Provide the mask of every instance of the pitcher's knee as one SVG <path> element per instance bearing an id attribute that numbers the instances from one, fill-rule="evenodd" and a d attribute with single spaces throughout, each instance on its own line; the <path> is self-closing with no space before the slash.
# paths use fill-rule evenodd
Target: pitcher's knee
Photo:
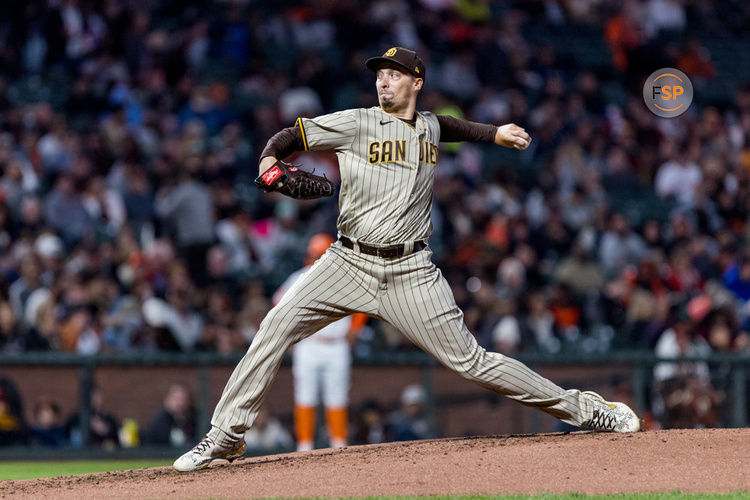
<path id="1" fill-rule="evenodd" d="M 450 361 L 449 367 L 463 377 L 470 380 L 476 380 L 482 378 L 482 375 L 486 373 L 487 369 L 484 362 L 486 358 L 486 351 L 482 348 L 478 346 L 473 350 L 456 357 L 453 357 Z"/>

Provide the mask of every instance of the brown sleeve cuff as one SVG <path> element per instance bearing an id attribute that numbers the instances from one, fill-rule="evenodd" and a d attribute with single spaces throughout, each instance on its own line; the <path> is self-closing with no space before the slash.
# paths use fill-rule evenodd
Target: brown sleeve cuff
<path id="1" fill-rule="evenodd" d="M 440 125 L 441 133 L 441 142 L 461 142 L 465 141 L 474 142 L 494 142 L 495 137 L 498 127 L 490 124 L 484 124 L 456 118 L 446 115 L 438 115 L 436 116 Z"/>
<path id="2" fill-rule="evenodd" d="M 269 156 L 279 159 L 283 159 L 296 151 L 301 151 L 306 149 L 301 129 L 297 126 L 283 129 L 270 138 L 260 155 L 260 159 Z"/>

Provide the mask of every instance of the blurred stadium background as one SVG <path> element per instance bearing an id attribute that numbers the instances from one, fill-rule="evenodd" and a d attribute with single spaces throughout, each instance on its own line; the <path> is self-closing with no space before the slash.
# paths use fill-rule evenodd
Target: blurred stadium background
<path id="1" fill-rule="evenodd" d="M 747 426 L 750 331 L 750 252 L 746 249 L 750 175 L 750 4 L 741 1 L 625 0 L 375 0 L 224 1 L 130 0 L 5 0 L 0 25 L 0 459 L 100 456 L 175 456 L 207 430 L 209 416 L 232 367 L 252 339 L 278 285 L 301 264 L 310 236 L 335 232 L 336 200 L 302 202 L 260 194 L 251 184 L 265 140 L 298 117 L 376 104 L 372 78 L 363 60 L 396 45 L 417 48 L 429 69 L 420 108 L 495 124 L 514 122 L 526 128 L 535 140 L 524 153 L 471 144 L 442 145 L 434 196 L 432 250 L 481 345 L 518 357 L 563 385 L 586 387 L 634 404 L 649 428 Z M 415 403 L 413 437 L 561 430 L 553 420 L 488 394 L 440 368 L 386 325 L 372 319 L 356 341 L 351 410 L 352 444 L 395 439 L 393 419 Z M 647 111 L 641 96 L 644 79 L 661 67 L 676 67 L 689 75 L 696 93 L 691 109 L 676 119 L 661 119 Z M 254 452 L 293 448 L 291 374 L 285 364 L 274 386 Z M 336 156 L 304 154 L 297 160 L 337 180 Z"/>

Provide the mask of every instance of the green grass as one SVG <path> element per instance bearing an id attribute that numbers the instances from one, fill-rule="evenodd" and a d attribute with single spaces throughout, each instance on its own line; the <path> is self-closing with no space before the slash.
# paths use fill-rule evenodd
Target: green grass
<path id="1" fill-rule="evenodd" d="M 106 461 L 88 460 L 86 461 L 42 461 L 0 462 L 0 480 L 11 480 L 74 475 L 108 471 L 127 470 L 165 466 L 171 464 L 172 460 L 114 460 Z M 520 495 L 474 496 L 440 496 L 428 497 L 434 500 L 520 500 L 524 499 L 545 500 L 598 500 L 602 499 L 631 500 L 701 500 L 705 499 L 724 500 L 741 500 L 750 499 L 750 492 L 738 492 L 726 494 L 688 494 L 676 492 L 652 493 L 605 495 L 588 495 L 572 493 L 566 494 L 548 494 L 532 496 Z M 371 500 L 424 500 L 424 497 L 367 497 Z"/>
<path id="2" fill-rule="evenodd" d="M 0 480 L 25 479 L 74 475 L 110 471 L 135 469 L 164 466 L 172 464 L 172 460 L 123 460 L 103 461 L 92 460 L 88 461 L 33 461 L 11 462 L 0 462 Z"/>
<path id="3" fill-rule="evenodd" d="M 731 500 L 750 499 L 750 492 L 738 492 L 726 494 L 687 494 L 679 492 L 670 492 L 666 493 L 651 493 L 604 495 L 588 495 L 572 493 L 566 494 L 548 494 L 532 496 L 524 495 L 473 496 L 442 496 L 428 497 L 432 500 L 523 500 L 527 499 L 540 500 L 609 500 L 613 499 L 620 500 L 696 500 L 700 499 Z M 369 497 L 365 500 L 425 500 L 425 497 Z"/>

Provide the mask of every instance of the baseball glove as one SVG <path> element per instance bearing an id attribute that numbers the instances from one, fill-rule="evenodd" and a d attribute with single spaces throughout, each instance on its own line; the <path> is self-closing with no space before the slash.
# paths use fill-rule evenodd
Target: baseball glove
<path id="1" fill-rule="evenodd" d="M 255 185 L 267 192 L 277 191 L 282 194 L 297 199 L 313 199 L 332 196 L 334 192 L 334 184 L 324 176 L 319 176 L 300 169 L 295 165 L 279 160 L 254 180 Z"/>

